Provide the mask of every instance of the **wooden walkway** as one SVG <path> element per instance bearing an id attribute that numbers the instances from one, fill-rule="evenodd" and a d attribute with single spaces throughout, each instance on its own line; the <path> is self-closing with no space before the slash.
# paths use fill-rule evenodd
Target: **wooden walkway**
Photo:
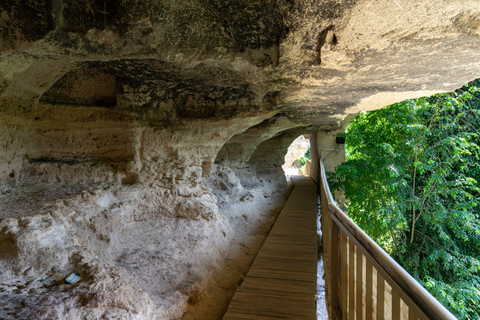
<path id="1" fill-rule="evenodd" d="M 298 176 L 294 178 L 295 187 L 253 263 L 246 277 L 241 285 L 237 290 L 223 319 L 228 320 L 257 320 L 290 319 L 300 320 L 305 319 L 314 320 L 316 316 L 316 282 L 318 253 L 316 224 L 317 208 L 316 186 L 310 178 Z"/>

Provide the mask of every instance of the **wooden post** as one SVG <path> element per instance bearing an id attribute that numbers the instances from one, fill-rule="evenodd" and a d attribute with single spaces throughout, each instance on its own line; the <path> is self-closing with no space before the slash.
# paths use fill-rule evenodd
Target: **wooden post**
<path id="1" fill-rule="evenodd" d="M 385 316 L 384 304 L 385 298 L 384 300 L 385 292 L 385 282 L 383 278 L 380 274 L 381 273 L 377 271 L 377 320 L 384 320 Z"/>
<path id="2" fill-rule="evenodd" d="M 348 315 L 349 319 L 354 319 L 354 309 L 355 311 L 354 304 L 354 275 L 355 271 L 354 264 L 354 256 L 355 248 L 354 244 L 352 240 L 350 240 L 349 243 L 349 279 L 348 277 L 349 285 L 349 296 L 348 300 L 349 308 L 349 313 Z"/>
<path id="3" fill-rule="evenodd" d="M 392 289 L 392 320 L 400 320 L 401 313 L 400 302 L 400 298 L 396 291 Z"/>
<path id="4" fill-rule="evenodd" d="M 330 319 L 334 319 L 334 312 L 332 294 L 332 285 L 331 266 L 332 260 L 331 251 L 331 219 L 329 216 L 328 204 L 326 194 L 326 189 L 325 191 L 322 185 L 320 190 L 321 210 L 321 223 L 323 248 L 324 264 L 324 268 L 326 287 L 326 300 L 328 313 Z"/>
<path id="5" fill-rule="evenodd" d="M 373 318 L 373 292 L 372 288 L 373 276 L 373 270 L 372 265 L 368 259 L 366 259 L 366 316 L 366 320 L 372 320 Z"/>
<path id="6" fill-rule="evenodd" d="M 319 185 L 320 179 L 319 159 L 319 155 L 317 141 L 317 132 L 312 132 L 309 139 L 310 143 L 311 157 L 311 164 L 310 177 L 314 180 L 317 185 Z"/>
<path id="7" fill-rule="evenodd" d="M 342 319 L 344 320 L 348 320 L 347 315 L 348 287 L 348 283 L 347 278 L 348 274 L 347 259 L 347 255 L 348 245 L 346 233 L 342 232 L 342 261 L 341 272 L 342 272 L 341 276 L 342 282 L 341 287 L 342 309 Z"/>
<path id="8" fill-rule="evenodd" d="M 362 296 L 363 292 L 363 255 L 358 247 L 357 246 L 356 255 L 356 264 L 357 268 L 356 279 L 356 318 L 357 320 L 361 320 L 362 318 L 363 304 L 363 300 Z"/>
<path id="9" fill-rule="evenodd" d="M 418 318 L 413 311 L 412 308 L 409 307 L 409 313 L 408 320 L 417 320 Z"/>
<path id="10" fill-rule="evenodd" d="M 330 240 L 330 254 L 331 260 L 330 258 L 331 287 L 331 303 L 333 312 L 338 312 L 339 308 L 338 290 L 339 280 L 338 264 L 339 254 L 338 250 L 339 248 L 339 240 L 338 242 L 339 234 L 339 229 L 337 224 L 329 216 L 329 221 L 331 225 Z"/>

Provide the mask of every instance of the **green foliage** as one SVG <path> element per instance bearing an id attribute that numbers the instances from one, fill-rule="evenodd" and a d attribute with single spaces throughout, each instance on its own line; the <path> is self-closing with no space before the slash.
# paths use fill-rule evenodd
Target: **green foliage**
<path id="1" fill-rule="evenodd" d="M 293 163 L 293 165 L 297 167 L 301 167 L 305 166 L 306 162 L 306 158 L 304 157 L 300 157 L 302 158 L 296 159 Z"/>
<path id="2" fill-rule="evenodd" d="M 480 81 L 478 80 L 452 93 L 406 101 L 375 111 L 360 114 L 350 125 L 346 133 L 347 161 L 336 169 L 338 183 L 335 187 L 341 187 L 350 201 L 349 216 L 361 227 L 460 319 L 480 319 L 480 106 Z"/>
<path id="3" fill-rule="evenodd" d="M 310 160 L 311 160 L 311 150 L 309 147 L 304 156 L 304 157 Z"/>
<path id="4" fill-rule="evenodd" d="M 293 165 L 298 168 L 298 171 L 299 173 L 303 171 L 305 166 L 308 158 L 309 161 L 309 158 L 306 157 L 306 153 L 305 156 L 303 156 L 300 158 L 294 161 Z M 309 148 L 307 152 L 310 150 Z"/>

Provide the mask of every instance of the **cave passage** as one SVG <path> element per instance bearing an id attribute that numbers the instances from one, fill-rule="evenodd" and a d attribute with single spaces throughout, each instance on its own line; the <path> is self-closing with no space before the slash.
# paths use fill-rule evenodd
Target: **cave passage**
<path id="1" fill-rule="evenodd" d="M 480 56 L 479 0 L 354 1 L 340 0 L 162 0 L 126 1 L 106 0 L 9 0 L 0 2 L 0 319 L 64 319 L 169 320 L 220 319 L 271 229 L 291 190 L 291 180 L 287 180 L 282 166 L 303 158 L 304 150 L 286 160 L 287 149 L 296 138 L 312 141 L 311 165 L 306 164 L 303 173 L 319 183 L 319 155 L 329 156 L 324 163 L 329 172 L 345 159 L 333 136 L 356 114 L 407 99 L 450 91 L 478 76 Z M 61 281 L 46 287 L 41 281 L 57 272 L 74 273 L 82 279 L 74 285 Z M 312 297 L 316 292 L 316 258 L 311 279 Z"/>
<path id="2" fill-rule="evenodd" d="M 318 237 L 316 228 L 317 212 L 317 187 L 311 178 L 297 175 L 293 177 L 295 187 L 267 237 L 242 283 L 237 289 L 235 294 L 223 319 L 228 320 L 261 317 L 269 317 L 277 319 L 308 320 L 315 319 L 315 308 L 317 292 L 317 283 Z"/>
<path id="3" fill-rule="evenodd" d="M 310 161 L 306 156 L 310 156 L 308 154 L 310 147 L 309 133 L 305 135 L 301 135 L 293 141 L 289 147 L 285 156 L 285 162 L 282 167 L 282 168 L 288 180 L 294 175 L 300 174 L 304 175 L 308 175 L 309 171 Z"/>

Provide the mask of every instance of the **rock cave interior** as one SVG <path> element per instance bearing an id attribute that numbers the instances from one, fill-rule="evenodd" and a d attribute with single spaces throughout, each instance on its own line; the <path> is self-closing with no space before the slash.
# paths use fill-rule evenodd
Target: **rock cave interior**
<path id="1" fill-rule="evenodd" d="M 322 139 L 342 129 L 359 111 L 376 109 L 398 101 L 453 90 L 480 76 L 480 2 L 476 0 L 221 0 L 8 0 L 0 2 L 0 319 L 220 319 L 291 189 L 282 169 L 287 148 L 297 137 L 309 133 L 313 156 Z M 61 269 L 82 277 L 75 286 L 63 285 L 47 288 L 40 281 Z"/>

